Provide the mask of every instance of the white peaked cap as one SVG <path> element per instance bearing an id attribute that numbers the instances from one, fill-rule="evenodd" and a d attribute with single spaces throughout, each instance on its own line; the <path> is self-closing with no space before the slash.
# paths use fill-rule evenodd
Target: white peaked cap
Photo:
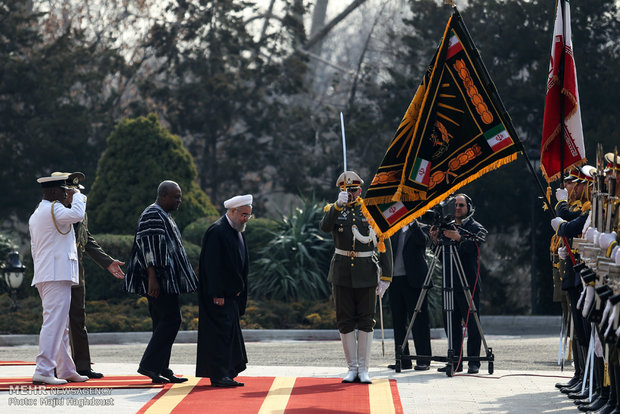
<path id="1" fill-rule="evenodd" d="M 251 205 L 253 200 L 253 198 L 251 194 L 247 194 L 245 195 L 238 195 L 233 197 L 229 199 L 224 202 L 224 207 L 228 209 L 235 208 L 243 206 Z"/>

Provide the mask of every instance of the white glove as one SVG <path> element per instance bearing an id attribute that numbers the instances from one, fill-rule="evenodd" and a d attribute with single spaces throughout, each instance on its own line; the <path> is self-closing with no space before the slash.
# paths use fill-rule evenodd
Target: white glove
<path id="1" fill-rule="evenodd" d="M 560 259 L 565 260 L 567 259 L 568 255 L 567 251 L 565 246 L 562 246 L 558 248 L 558 254 L 560 258 Z"/>
<path id="2" fill-rule="evenodd" d="M 589 227 L 586 231 L 584 237 L 588 242 L 593 243 L 594 238 L 594 234 L 595 228 L 591 227 Z"/>
<path id="3" fill-rule="evenodd" d="M 594 229 L 593 236 L 593 241 L 592 241 L 595 246 L 599 245 L 599 238 L 601 233 L 596 229 Z"/>
<path id="4" fill-rule="evenodd" d="M 607 328 L 604 334 L 604 337 L 607 337 L 613 331 L 614 331 L 613 327 L 614 321 L 616 317 L 617 311 L 617 306 L 615 305 L 611 305 L 611 303 L 608 299 L 608 306 L 606 306 L 606 312 L 608 308 L 611 309 L 606 315 L 604 311 L 603 320 L 607 319 Z"/>
<path id="5" fill-rule="evenodd" d="M 376 292 L 379 297 L 380 295 L 381 299 L 388 288 L 390 284 L 391 283 L 383 280 L 380 280 L 377 286 Z"/>
<path id="6" fill-rule="evenodd" d="M 348 203 L 348 192 L 346 191 L 341 191 L 338 196 L 337 202 L 338 206 L 342 207 L 344 205 Z"/>
<path id="7" fill-rule="evenodd" d="M 559 227 L 562 222 L 564 222 L 566 221 L 559 217 L 556 217 L 551 220 L 551 225 L 555 233 L 556 231 L 556 234 Z"/>
<path id="8" fill-rule="evenodd" d="M 583 307 L 587 289 L 584 288 L 581 293 L 577 303 L 576 308 L 579 310 L 583 310 Z"/>
<path id="9" fill-rule="evenodd" d="M 617 233 L 614 232 L 610 233 L 601 233 L 599 237 L 599 245 L 604 251 L 606 254 L 607 249 L 612 242 L 616 240 L 616 234 Z"/>
<path id="10" fill-rule="evenodd" d="M 567 201 L 568 197 L 568 191 L 564 188 L 557 188 L 556 191 L 555 195 L 558 202 L 565 201 Z"/>

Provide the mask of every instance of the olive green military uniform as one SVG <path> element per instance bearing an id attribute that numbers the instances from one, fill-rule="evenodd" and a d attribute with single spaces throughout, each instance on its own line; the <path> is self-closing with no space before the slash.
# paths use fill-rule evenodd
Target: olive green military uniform
<path id="1" fill-rule="evenodd" d="M 392 251 L 389 239 L 385 239 L 386 253 L 376 254 L 374 242 L 364 243 L 354 237 L 353 228 L 355 227 L 363 237 L 369 236 L 370 227 L 361 210 L 361 198 L 355 202 L 339 208 L 336 203 L 325 206 L 325 213 L 320 225 L 322 231 L 332 234 L 336 251 L 331 261 L 328 279 L 333 284 L 333 291 L 336 304 L 336 316 L 339 332 L 344 333 L 351 332 L 355 329 L 371 333 L 375 324 L 376 288 L 378 283 L 377 270 L 377 262 L 381 268 L 381 280 L 391 281 L 392 271 Z"/>
<path id="2" fill-rule="evenodd" d="M 100 246 L 87 229 L 87 218 L 85 214 L 84 221 L 74 224 L 78 256 L 79 270 L 79 284 L 72 287 L 71 292 L 71 300 L 69 316 L 71 320 L 69 324 L 72 355 L 77 371 L 91 370 L 91 362 L 89 348 L 88 336 L 85 324 L 85 281 L 83 263 L 83 256 L 85 252 L 92 260 L 105 270 L 113 263 L 114 259 L 104 252 Z"/>

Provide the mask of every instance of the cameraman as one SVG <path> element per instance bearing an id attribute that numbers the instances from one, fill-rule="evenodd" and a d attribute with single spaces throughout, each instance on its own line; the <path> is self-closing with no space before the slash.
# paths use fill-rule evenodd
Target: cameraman
<path id="1" fill-rule="evenodd" d="M 443 236 L 455 243 L 463 269 L 476 308 L 479 312 L 479 293 L 480 289 L 479 272 L 480 268 L 479 243 L 484 241 L 487 231 L 480 223 L 473 219 L 474 209 L 470 198 L 465 194 L 456 194 L 455 199 L 455 219 L 451 229 L 443 229 Z M 467 357 L 480 357 L 481 336 L 476 324 L 468 302 L 463 292 L 463 288 L 457 273 L 456 263 L 453 264 L 454 309 L 452 313 L 452 343 L 455 354 L 459 356 L 459 365 L 454 367 L 454 372 L 462 372 L 462 366 L 460 362 L 462 339 L 461 321 L 467 321 Z M 479 371 L 480 361 L 469 361 L 468 373 L 475 374 Z M 438 228 L 433 226 L 430 231 L 431 240 L 435 246 L 438 242 Z M 447 371 L 447 366 L 437 369 L 442 372 Z M 447 331 L 447 322 L 444 327 Z M 447 275 L 448 269 L 444 269 Z M 468 309 L 470 314 L 468 319 Z"/>

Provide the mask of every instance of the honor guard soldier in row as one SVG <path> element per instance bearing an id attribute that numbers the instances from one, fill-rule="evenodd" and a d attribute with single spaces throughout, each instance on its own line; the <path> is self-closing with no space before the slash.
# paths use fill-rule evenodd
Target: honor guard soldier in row
<path id="1" fill-rule="evenodd" d="M 560 302 L 562 310 L 562 328 L 560 342 L 560 347 L 567 337 L 571 321 L 570 314 L 570 304 L 566 291 L 562 289 L 562 276 L 564 272 L 563 263 L 558 254 L 558 250 L 562 245 L 562 240 L 558 235 L 554 234 L 551 239 L 550 246 L 550 259 L 552 264 L 553 286 L 553 302 Z M 578 198 L 575 188 L 579 179 L 580 170 L 574 167 L 564 179 L 564 188 L 558 188 L 556 191 L 556 197 L 558 201 L 556 208 L 561 203 L 568 204 L 570 211 L 581 210 L 581 202 Z"/>
<path id="2" fill-rule="evenodd" d="M 336 309 L 336 318 L 348 367 L 348 374 L 343 378 L 343 382 L 354 382 L 371 383 L 368 372 L 375 319 L 376 297 L 385 293 L 392 276 L 392 251 L 389 239 L 385 239 L 385 253 L 377 253 L 377 236 L 362 213 L 361 186 L 363 182 L 359 175 L 352 171 L 346 171 L 339 176 L 336 185 L 341 189 L 336 203 L 327 205 L 324 209 L 325 214 L 320 223 L 321 231 L 332 234 L 336 251 L 331 261 L 328 279 L 332 283 Z"/>
<path id="3" fill-rule="evenodd" d="M 583 290 L 582 284 L 578 274 L 573 271 L 573 267 L 568 257 L 568 253 L 559 234 L 555 233 L 553 240 L 557 240 L 558 273 L 561 279 L 560 285 L 563 298 L 567 303 L 567 311 L 570 316 L 566 315 L 566 324 L 563 330 L 563 336 L 571 332 L 571 343 L 575 369 L 575 374 L 569 382 L 564 384 L 555 384 L 559 387 L 573 392 L 580 389 L 586 363 L 587 352 L 590 334 L 590 325 L 581 317 L 581 312 L 577 307 L 578 300 Z M 576 236 L 580 233 L 591 206 L 590 200 L 591 194 L 589 187 L 593 180 L 590 171 L 593 166 L 585 166 L 580 169 L 573 170 L 565 180 L 565 188 L 557 188 L 556 193 L 557 203 L 555 207 L 557 218 L 556 222 L 577 220 L 583 221 L 577 227 L 576 233 L 571 236 Z M 580 252 L 573 248 L 572 252 L 576 255 Z M 568 321 L 572 321 L 572 329 L 569 329 Z"/>

